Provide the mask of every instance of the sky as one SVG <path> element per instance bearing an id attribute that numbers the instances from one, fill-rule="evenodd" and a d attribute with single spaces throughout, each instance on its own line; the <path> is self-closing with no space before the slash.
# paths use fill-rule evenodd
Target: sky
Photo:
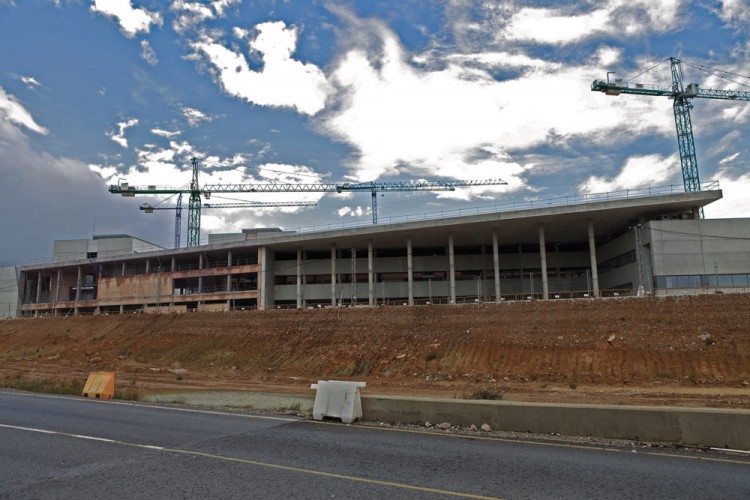
<path id="1" fill-rule="evenodd" d="M 174 245 L 174 211 L 140 212 L 140 203 L 174 207 L 176 198 L 145 196 L 126 198 L 108 193 L 109 184 L 187 186 L 191 180 L 190 158 L 199 158 L 200 184 L 254 183 L 389 182 L 423 179 L 456 181 L 501 179 L 505 185 L 469 187 L 441 193 L 387 193 L 377 199 L 380 222 L 403 216 L 659 186 L 682 185 L 672 105 L 666 97 L 622 95 L 614 97 L 591 91 L 591 82 L 612 72 L 629 82 L 671 85 L 668 57 L 682 59 L 686 83 L 698 82 L 702 88 L 750 90 L 750 0 L 627 0 L 595 1 L 343 0 L 0 0 L 0 264 L 51 258 L 53 240 L 91 238 L 93 234 L 129 234 L 166 247 Z M 750 103 L 695 99 L 692 116 L 701 181 L 718 180 L 725 197 L 705 209 L 706 218 L 750 217 Z M 370 193 L 279 193 L 249 194 L 213 194 L 211 202 L 259 201 L 316 202 L 317 206 L 262 209 L 203 209 L 201 237 L 256 227 L 296 228 L 370 222 Z"/>

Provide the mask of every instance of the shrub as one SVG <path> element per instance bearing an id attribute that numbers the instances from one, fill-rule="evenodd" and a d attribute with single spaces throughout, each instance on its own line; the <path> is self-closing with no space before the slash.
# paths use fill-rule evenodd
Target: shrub
<path id="1" fill-rule="evenodd" d="M 483 387 L 475 390 L 471 393 L 469 399 L 486 400 L 503 400 L 503 394 L 500 390 L 493 387 Z"/>

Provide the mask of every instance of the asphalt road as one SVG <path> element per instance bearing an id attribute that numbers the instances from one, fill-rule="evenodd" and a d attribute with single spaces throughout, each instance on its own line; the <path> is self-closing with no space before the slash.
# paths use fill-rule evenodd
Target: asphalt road
<path id="1" fill-rule="evenodd" d="M 319 498 L 567 498 L 731 498 L 750 499 L 750 457 L 705 453 L 577 446 L 571 444 L 467 437 L 334 423 L 317 423 L 305 419 L 189 409 L 0 391 L 0 498 Z"/>

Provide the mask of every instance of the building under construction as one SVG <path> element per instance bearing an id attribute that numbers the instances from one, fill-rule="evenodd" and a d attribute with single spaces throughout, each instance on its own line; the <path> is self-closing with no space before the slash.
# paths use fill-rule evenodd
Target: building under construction
<path id="1" fill-rule="evenodd" d="M 723 196 L 715 183 L 702 191 L 686 192 L 676 188 L 652 189 L 577 197 L 498 208 L 479 209 L 449 217 L 412 217 L 402 222 L 313 231 L 292 232 L 266 229 L 213 237 L 207 245 L 178 249 L 163 249 L 124 235 L 56 243 L 56 257 L 48 263 L 17 267 L 18 315 L 45 315 L 212 311 L 255 308 L 402 305 L 496 302 L 507 300 L 550 300 L 581 297 L 594 298 L 642 294 L 695 293 L 748 290 L 750 271 L 750 219 L 701 220 L 700 209 Z"/>

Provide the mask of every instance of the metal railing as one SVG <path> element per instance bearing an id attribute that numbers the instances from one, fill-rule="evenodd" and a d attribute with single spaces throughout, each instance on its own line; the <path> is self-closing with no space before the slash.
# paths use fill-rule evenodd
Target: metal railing
<path id="1" fill-rule="evenodd" d="M 565 196 L 541 200 L 534 200 L 516 201 L 479 207 L 405 215 L 401 216 L 379 217 L 378 225 L 432 220 L 457 217 L 542 208 L 582 205 L 602 202 L 686 193 L 683 185 L 669 185 L 667 186 L 640 188 L 601 193 L 588 193 Z M 369 219 L 359 219 L 349 222 L 301 227 L 295 230 L 300 233 L 308 233 L 332 230 L 373 226 Z M 719 181 L 701 182 L 701 191 L 711 191 L 719 189 Z"/>

